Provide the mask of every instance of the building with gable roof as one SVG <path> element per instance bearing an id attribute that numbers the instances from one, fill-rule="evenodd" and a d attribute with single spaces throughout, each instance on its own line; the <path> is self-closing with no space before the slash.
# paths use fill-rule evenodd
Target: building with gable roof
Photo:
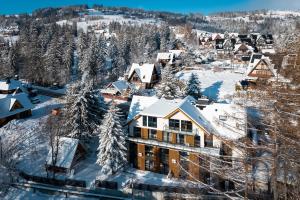
<path id="1" fill-rule="evenodd" d="M 126 76 L 127 81 L 132 84 L 136 86 L 137 89 L 150 89 L 159 81 L 160 77 L 160 71 L 156 65 L 147 63 L 141 64 L 133 63 L 130 68 L 127 75 Z"/>
<path id="2" fill-rule="evenodd" d="M 175 177 L 188 178 L 187 174 L 182 169 L 182 167 L 188 171 L 193 177 L 206 182 L 210 175 L 208 171 L 203 169 L 209 167 L 206 162 L 201 162 L 205 159 L 208 163 L 210 156 L 220 157 L 222 155 L 237 157 L 241 157 L 244 153 L 238 149 L 232 150 L 227 147 L 227 141 L 234 141 L 247 137 L 245 126 L 245 115 L 246 111 L 232 104 L 215 103 L 207 106 L 201 110 L 197 107 L 197 103 L 195 99 L 189 96 L 184 99 L 175 99 L 173 100 L 159 99 L 155 97 L 133 96 L 132 102 L 127 120 L 129 132 L 129 161 L 135 167 L 141 170 L 145 170 L 165 174 L 171 174 Z"/>

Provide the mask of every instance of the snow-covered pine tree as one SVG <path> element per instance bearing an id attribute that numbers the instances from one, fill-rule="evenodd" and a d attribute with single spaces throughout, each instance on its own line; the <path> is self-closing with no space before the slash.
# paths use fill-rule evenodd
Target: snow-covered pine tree
<path id="1" fill-rule="evenodd" d="M 198 77 L 197 74 L 193 73 L 191 74 L 186 87 L 185 90 L 185 95 L 189 95 L 195 97 L 193 98 L 197 99 L 201 97 L 201 91 L 200 82 Z"/>
<path id="2" fill-rule="evenodd" d="M 81 86 L 77 84 L 77 85 L 70 88 L 70 93 L 67 99 L 68 103 L 67 107 L 68 117 L 67 126 L 70 127 L 69 133 L 70 137 L 76 138 L 83 139 L 89 138 L 93 133 L 96 128 L 100 123 L 106 110 L 106 105 L 102 99 L 94 93 L 91 81 L 88 84 Z"/>
<path id="3" fill-rule="evenodd" d="M 126 138 L 123 128 L 121 124 L 121 114 L 119 109 L 112 103 L 109 110 L 106 114 L 102 123 L 98 130 L 99 134 L 99 145 L 98 149 L 99 151 L 98 156 L 97 163 L 102 166 L 102 173 L 109 175 L 115 173 L 122 167 L 126 164 L 127 160 L 126 158 L 127 150 L 125 136 Z"/>
<path id="4" fill-rule="evenodd" d="M 179 81 L 177 79 L 173 74 L 171 66 L 167 65 L 162 71 L 162 78 L 161 82 L 157 88 L 156 92 L 158 97 L 161 98 L 171 99 L 178 98 L 182 97 L 182 92 L 179 85 Z"/>

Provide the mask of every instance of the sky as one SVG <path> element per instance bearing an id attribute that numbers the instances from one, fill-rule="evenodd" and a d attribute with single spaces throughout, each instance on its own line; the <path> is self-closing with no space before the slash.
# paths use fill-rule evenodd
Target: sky
<path id="1" fill-rule="evenodd" d="M 25 12 L 29 13 L 38 8 L 49 7 L 57 7 L 70 5 L 87 4 L 91 5 L 96 4 L 102 4 L 108 6 L 125 6 L 135 8 L 142 8 L 148 10 L 155 10 L 185 13 L 197 12 L 199 13 L 208 14 L 221 11 L 239 11 L 252 10 L 263 9 L 286 10 L 300 10 L 300 0 L 214 0 L 216 1 L 210 0 L 0 0 L 0 14 L 16 14 Z"/>

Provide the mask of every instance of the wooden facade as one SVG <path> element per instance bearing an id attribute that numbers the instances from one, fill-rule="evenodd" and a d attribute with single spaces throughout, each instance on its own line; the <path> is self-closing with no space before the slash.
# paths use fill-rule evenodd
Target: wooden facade
<path id="1" fill-rule="evenodd" d="M 265 78 L 270 78 L 275 75 L 273 73 L 270 68 L 270 67 L 266 61 L 262 60 L 260 60 L 257 64 L 248 75 L 248 76 L 252 77 Z"/>

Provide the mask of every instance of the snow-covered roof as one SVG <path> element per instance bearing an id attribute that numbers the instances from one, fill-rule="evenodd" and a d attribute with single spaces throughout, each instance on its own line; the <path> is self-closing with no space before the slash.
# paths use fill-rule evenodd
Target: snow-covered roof
<path id="1" fill-rule="evenodd" d="M 65 137 L 61 137 L 60 139 L 59 137 L 59 146 L 58 151 L 57 160 L 56 164 L 53 165 L 52 162 L 52 150 L 50 149 L 46 160 L 47 164 L 48 165 L 64 168 L 68 169 L 71 168 L 72 163 L 79 143 L 79 140 L 77 139 Z"/>
<path id="2" fill-rule="evenodd" d="M 155 69 L 155 65 L 153 64 L 146 63 L 142 65 L 136 64 L 138 63 L 133 63 L 129 71 L 128 77 L 130 78 L 134 73 L 135 72 L 143 83 L 151 83 L 151 81 L 152 75 Z"/>
<path id="3" fill-rule="evenodd" d="M 9 80 L 0 80 L 0 90 L 2 91 L 6 91 L 15 90 L 19 88 L 23 91 L 21 92 L 27 92 L 27 90 L 23 87 L 22 82 L 18 80 L 11 79 Z"/>
<path id="4" fill-rule="evenodd" d="M 28 95 L 24 93 L 20 93 L 16 94 L 8 95 L 8 96 L 4 98 L 0 98 L 0 118 L 5 118 L 9 116 L 15 115 L 15 114 L 23 112 L 34 108 L 34 105 L 33 105 L 28 97 Z M 22 108 L 12 109 L 14 105 L 16 102 L 20 103 L 21 107 Z"/>
<path id="5" fill-rule="evenodd" d="M 120 80 L 120 79 L 116 81 L 111 83 L 106 89 L 102 89 L 101 92 L 104 93 L 117 94 L 115 93 L 120 92 L 122 95 L 127 89 L 131 89 L 132 87 L 127 81 L 123 80 Z"/>
<path id="6" fill-rule="evenodd" d="M 185 51 L 181 50 L 169 50 L 169 54 L 170 53 L 174 54 L 175 57 L 178 57 Z"/>
<path id="7" fill-rule="evenodd" d="M 189 96 L 183 99 L 175 99 L 171 100 L 163 99 L 158 99 L 155 97 L 146 97 L 134 96 L 131 105 L 128 117 L 128 122 L 135 118 L 136 116 L 145 115 L 163 118 L 167 117 L 175 111 L 178 110 L 182 112 L 186 115 L 195 123 L 199 126 L 205 129 L 209 134 L 213 134 L 222 137 L 235 140 L 247 135 L 243 126 L 245 124 L 242 119 L 245 119 L 245 109 L 239 109 L 235 104 L 216 103 L 209 105 L 202 110 L 198 109 L 195 105 L 195 100 L 193 97 Z M 219 116 L 227 116 L 226 120 L 220 120 Z M 136 106 L 138 101 L 142 106 Z"/>
<path id="8" fill-rule="evenodd" d="M 218 135 L 225 138 L 235 140 L 246 136 L 245 123 L 246 109 L 234 104 L 218 103 L 214 103 L 210 105 L 207 105 L 204 109 L 200 111 L 205 120 L 206 125 L 212 129 L 214 134 Z"/>
<path id="9" fill-rule="evenodd" d="M 164 52 L 162 53 L 158 53 L 157 57 L 157 61 L 164 60 L 169 60 L 169 64 L 172 64 L 174 56 L 174 53 L 170 52 Z"/>
<path id="10" fill-rule="evenodd" d="M 158 97 L 152 96 L 154 97 L 142 96 L 138 96 L 134 95 L 132 98 L 131 104 L 130 106 L 129 113 L 127 119 L 127 121 L 130 121 L 142 111 L 146 108 L 153 104 L 160 99 L 156 98 Z"/>
<path id="11" fill-rule="evenodd" d="M 254 59 L 254 62 L 249 64 L 249 65 L 246 73 L 248 77 L 249 75 L 257 66 L 260 62 L 265 62 L 267 66 L 270 70 L 272 72 L 273 76 L 276 76 L 277 74 L 276 70 L 274 68 L 274 64 L 272 64 L 271 59 L 270 61 L 269 57 L 263 57 L 260 59 Z"/>

